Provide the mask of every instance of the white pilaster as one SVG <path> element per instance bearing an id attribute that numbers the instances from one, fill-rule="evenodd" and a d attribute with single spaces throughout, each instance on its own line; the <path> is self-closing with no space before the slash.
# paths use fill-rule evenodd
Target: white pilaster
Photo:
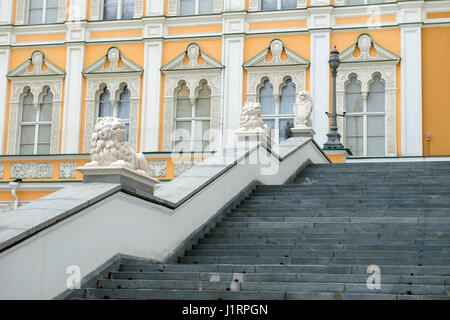
<path id="1" fill-rule="evenodd" d="M 312 125 L 315 132 L 314 140 L 322 147 L 326 140 L 326 135 L 329 130 L 329 120 L 325 113 L 325 112 L 329 112 L 330 101 L 329 97 L 330 91 L 329 80 L 330 74 L 328 60 L 329 60 L 330 42 L 330 34 L 329 30 L 313 30 L 311 33 L 311 40 L 310 53 L 311 57 L 310 72 L 310 89 L 313 100 L 314 107 L 312 117 Z"/>
<path id="2" fill-rule="evenodd" d="M 13 18 L 13 10 L 14 0 L 3 0 L 1 1 L 0 20 L 0 25 L 5 24 L 12 24 Z"/>
<path id="3" fill-rule="evenodd" d="M 82 72 L 84 61 L 84 45 L 67 45 L 66 72 L 65 85 L 64 106 L 62 134 L 61 140 L 62 144 L 61 153 L 78 153 L 79 149 L 81 124 L 81 112 L 82 90 L 83 79 L 82 78 Z"/>
<path id="4" fill-rule="evenodd" d="M 87 1 L 83 0 L 71 0 L 70 3 L 68 10 L 69 14 L 69 21 L 73 21 L 84 20 L 86 19 L 87 7 Z"/>
<path id="5" fill-rule="evenodd" d="M 3 154 L 4 143 L 5 125 L 5 120 L 7 105 L 7 92 L 8 80 L 6 76 L 8 72 L 9 61 L 10 53 L 10 49 L 0 49 L 0 154 Z"/>
<path id="6" fill-rule="evenodd" d="M 141 151 L 158 151 L 160 122 L 161 78 L 162 50 L 163 42 L 159 38 L 145 43 L 144 78 L 143 82 L 142 111 L 141 138 Z"/>
<path id="7" fill-rule="evenodd" d="M 421 25 L 401 25 L 401 156 L 422 156 L 422 82 L 421 49 Z"/>
<path id="8" fill-rule="evenodd" d="M 238 11 L 245 10 L 245 1 L 239 0 L 224 0 L 225 2 L 225 10 L 228 11 Z"/>
<path id="9" fill-rule="evenodd" d="M 164 0 L 145 0 L 147 5 L 146 6 L 146 10 L 145 15 L 148 16 L 160 16 L 164 15 Z"/>

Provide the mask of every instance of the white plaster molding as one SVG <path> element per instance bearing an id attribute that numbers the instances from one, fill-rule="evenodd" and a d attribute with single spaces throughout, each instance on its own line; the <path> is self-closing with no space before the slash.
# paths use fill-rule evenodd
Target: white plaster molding
<path id="1" fill-rule="evenodd" d="M 219 146 L 220 114 L 221 84 L 221 75 L 223 67 L 221 64 L 202 52 L 197 44 L 190 44 L 186 51 L 165 66 L 161 69 L 165 76 L 164 111 L 163 144 L 163 151 L 172 151 L 174 142 L 172 138 L 174 130 L 176 106 L 177 102 L 176 96 L 178 87 L 184 82 L 189 90 L 191 101 L 195 101 L 200 87 L 205 80 L 211 91 L 210 130 L 210 150 L 217 150 Z M 186 65 L 182 64 L 187 55 L 190 62 Z M 198 60 L 201 55 L 204 63 L 199 65 Z"/>
<path id="2" fill-rule="evenodd" d="M 15 24 L 18 25 L 24 25 L 28 24 L 29 9 L 30 1 L 28 0 L 17 0 L 16 15 L 16 20 Z M 58 0 L 58 8 L 57 21 L 58 23 L 66 21 L 67 4 L 67 0 Z"/>
<path id="3" fill-rule="evenodd" d="M 3 0 L 2 3 L 2 9 L 0 12 L 0 24 L 12 24 L 13 18 L 13 14 L 14 0 Z"/>
<path id="4" fill-rule="evenodd" d="M 33 104 L 37 106 L 42 103 L 42 99 L 48 88 L 53 94 L 52 108 L 50 154 L 58 153 L 59 143 L 59 135 L 61 111 L 64 72 L 59 69 L 48 61 L 40 51 L 35 51 L 29 59 L 13 70 L 7 75 L 11 82 L 10 110 L 9 119 L 7 147 L 7 154 L 18 154 L 19 150 L 20 121 L 21 113 L 22 97 L 29 88 L 34 98 Z M 41 67 L 45 64 L 47 67 L 46 71 Z M 32 67 L 31 71 L 28 70 Z"/>
<path id="5" fill-rule="evenodd" d="M 121 167 L 133 170 L 144 175 L 148 175 L 148 166 L 144 156 L 142 153 L 136 153 L 134 149 L 127 144 L 126 137 L 125 125 L 121 119 L 112 117 L 102 117 L 97 119 L 95 127 L 91 137 L 91 145 L 90 152 L 92 161 L 85 164 L 85 167 Z"/>
<path id="6" fill-rule="evenodd" d="M 87 87 L 85 104 L 86 106 L 83 152 L 89 152 L 91 145 L 91 137 L 99 111 L 99 98 L 102 89 L 106 86 L 111 94 L 111 103 L 114 105 L 119 98 L 121 92 L 126 84 L 131 93 L 130 102 L 130 116 L 129 143 L 135 150 L 137 149 L 139 118 L 140 85 L 142 69 L 121 55 L 120 51 L 117 48 L 113 47 L 108 50 L 106 55 L 90 66 L 83 72 L 87 79 Z M 108 59 L 110 63 L 109 67 L 105 69 L 105 64 Z M 119 60 L 123 61 L 123 67 L 119 67 Z"/>
<path id="7" fill-rule="evenodd" d="M 361 91 L 363 95 L 368 94 L 371 81 L 375 75 L 379 74 L 385 85 L 385 139 L 386 137 L 385 152 L 385 156 L 397 156 L 396 139 L 396 96 L 397 92 L 396 83 L 396 66 L 400 58 L 373 43 L 375 48 L 381 48 L 377 55 L 373 57 L 368 54 L 372 42 L 370 36 L 364 34 L 358 37 L 358 45 L 360 48 L 361 56 L 356 58 L 347 56 L 350 48 L 356 49 L 356 43 L 341 54 L 343 61 L 338 69 L 336 84 L 337 114 L 341 114 L 346 111 L 345 106 L 345 93 L 346 85 L 352 75 L 356 76 L 358 81 L 361 85 Z M 345 128 L 345 119 L 339 116 L 338 121 L 338 129 L 342 134 L 343 144 L 346 145 Z M 379 59 L 385 55 L 390 59 Z"/>
<path id="8" fill-rule="evenodd" d="M 167 173 L 167 161 L 165 160 L 150 160 L 149 163 L 149 175 L 152 177 L 162 178 L 166 177 Z"/>
<path id="9" fill-rule="evenodd" d="M 11 163 L 10 175 L 10 179 L 48 179 L 53 177 L 53 163 L 41 163 L 43 162 L 36 163 L 32 163 L 28 162 L 26 163 L 20 162 L 22 163 Z"/>
<path id="10" fill-rule="evenodd" d="M 0 128 L 5 128 L 6 121 L 7 99 L 8 80 L 7 77 L 8 70 L 10 58 L 10 48 L 0 49 L 0 61 L 3 61 L 0 65 Z M 1 130 L 0 135 L 0 154 L 3 154 L 5 137 L 4 138 L 5 130 Z"/>
<path id="11" fill-rule="evenodd" d="M 311 6 L 325 6 L 330 5 L 330 0 L 311 0 Z"/>
<path id="12" fill-rule="evenodd" d="M 59 165 L 59 178 L 62 179 L 71 179 L 75 178 L 76 170 L 76 162 L 60 162 Z"/>
<path id="13" fill-rule="evenodd" d="M 163 0 L 145 0 L 146 2 L 146 15 L 149 16 L 160 16 L 164 15 L 164 5 L 165 1 Z"/>

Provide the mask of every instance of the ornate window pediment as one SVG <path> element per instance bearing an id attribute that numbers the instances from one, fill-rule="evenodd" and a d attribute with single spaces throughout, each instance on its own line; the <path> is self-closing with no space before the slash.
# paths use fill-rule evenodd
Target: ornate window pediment
<path id="1" fill-rule="evenodd" d="M 360 121 L 363 127 L 359 130 L 363 145 L 358 147 L 361 156 L 368 156 L 373 148 L 369 145 L 371 132 L 370 123 L 366 118 L 371 116 L 376 117 L 384 116 L 384 121 L 385 153 L 381 156 L 396 156 L 396 95 L 397 91 L 396 84 L 396 66 L 400 60 L 400 58 L 372 41 L 370 35 L 366 34 L 361 34 L 358 38 L 357 42 L 345 50 L 340 55 L 341 63 L 338 69 L 336 85 L 337 111 L 339 113 L 347 112 L 347 120 L 342 118 L 338 118 L 338 125 L 339 131 L 343 133 L 343 141 L 344 145 L 348 145 L 346 134 L 344 133 L 354 130 L 347 126 L 347 121 Z M 371 98 L 376 96 L 372 89 L 375 82 L 379 83 L 383 86 L 384 98 L 377 93 L 383 103 L 383 110 L 375 113 L 370 113 Z M 360 101 L 357 111 L 347 109 L 350 101 L 346 101 L 353 96 L 347 91 L 351 82 L 358 86 L 358 94 Z M 360 116 L 362 121 L 355 118 Z"/>
<path id="2" fill-rule="evenodd" d="M 263 108 L 262 112 L 263 119 L 266 124 L 271 130 L 271 136 L 274 142 L 282 142 L 287 136 L 289 126 L 293 125 L 294 112 L 293 111 L 293 105 L 296 96 L 306 88 L 306 70 L 309 65 L 308 61 L 285 47 L 282 41 L 278 39 L 273 39 L 268 47 L 247 62 L 243 66 L 247 72 L 247 102 L 260 102 Z"/>
<path id="3" fill-rule="evenodd" d="M 220 122 L 220 103 L 221 73 L 224 66 L 203 52 L 197 44 L 191 43 L 184 52 L 166 65 L 160 70 L 165 74 L 164 115 L 163 140 L 163 150 L 174 150 L 175 146 L 176 135 L 175 130 L 178 125 L 177 107 L 182 103 L 186 104 L 189 102 L 192 106 L 192 114 L 191 121 L 200 121 L 195 117 L 196 109 L 206 99 L 202 95 L 202 93 L 208 92 L 209 117 L 209 127 L 202 140 L 209 140 L 208 147 L 209 150 L 218 150 L 220 134 L 219 132 Z M 202 121 L 208 121 L 203 116 Z M 195 128 L 190 132 L 194 132 Z M 184 136 L 183 140 L 187 140 Z"/>
<path id="4" fill-rule="evenodd" d="M 140 89 L 141 75 L 143 71 L 139 66 L 122 56 L 120 50 L 114 46 L 108 49 L 107 54 L 94 63 L 83 71 L 83 74 L 87 79 L 86 105 L 83 151 L 89 153 L 91 141 L 90 141 L 96 120 L 101 114 L 100 104 L 105 103 L 111 106 L 111 111 L 113 116 L 120 117 L 118 110 L 122 103 L 125 95 L 127 98 L 127 106 L 129 103 L 129 113 L 124 118 L 129 125 L 129 143 L 136 151 L 138 138 Z M 103 101 L 104 93 L 107 93 L 108 101 Z"/>
<path id="5" fill-rule="evenodd" d="M 9 73 L 7 76 L 11 83 L 10 111 L 9 116 L 8 139 L 7 154 L 19 154 L 22 114 L 24 104 L 24 100 L 26 96 L 27 103 L 34 106 L 37 111 L 44 104 L 52 110 L 47 109 L 46 113 L 50 115 L 48 121 L 50 125 L 50 130 L 49 153 L 53 154 L 58 153 L 59 143 L 59 134 L 62 97 L 63 80 L 65 73 L 46 59 L 44 55 L 41 51 L 34 51 L 30 58 Z M 49 92 L 53 95 L 49 106 L 47 99 Z"/>

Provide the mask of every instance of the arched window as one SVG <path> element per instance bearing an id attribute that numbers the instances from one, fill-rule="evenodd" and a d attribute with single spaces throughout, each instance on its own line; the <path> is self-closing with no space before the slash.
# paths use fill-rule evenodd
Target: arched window
<path id="1" fill-rule="evenodd" d="M 297 7 L 297 0 L 261 0 L 261 11 L 272 10 L 289 9 L 293 9 Z"/>
<path id="2" fill-rule="evenodd" d="M 281 89 L 281 93 L 279 101 L 275 101 L 273 93 L 273 89 L 270 84 L 269 80 L 265 80 L 259 92 L 259 101 L 262 107 L 262 117 L 264 122 L 270 130 L 272 140 L 276 143 L 281 143 L 291 135 L 290 128 L 294 127 L 293 110 L 293 106 L 295 102 L 295 95 L 296 89 L 291 79 L 287 79 L 284 83 Z"/>
<path id="3" fill-rule="evenodd" d="M 362 95 L 361 86 L 357 81 L 356 76 L 352 76 L 346 87 L 346 110 L 347 114 L 346 119 L 346 144 L 355 156 L 385 156 L 385 87 L 379 75 L 375 75 L 369 87 L 369 93 Z"/>
<path id="4" fill-rule="evenodd" d="M 185 83 L 182 84 L 177 94 L 176 113 L 175 126 L 176 130 L 175 137 L 175 150 L 180 151 L 209 151 L 209 146 L 210 142 L 209 135 L 210 123 L 211 101 L 211 91 L 206 82 L 203 82 L 200 87 L 194 104 L 191 103 L 190 96 L 190 92 Z"/>
<path id="5" fill-rule="evenodd" d="M 180 0 L 180 14 L 181 16 L 188 15 L 205 14 L 209 14 L 213 12 L 214 8 L 214 0 Z"/>
<path id="6" fill-rule="evenodd" d="M 51 123 L 52 117 L 52 109 L 53 95 L 49 89 L 46 93 L 42 98 L 42 102 L 37 109 L 33 104 L 33 95 L 29 90 L 25 96 L 24 95 L 22 106 L 22 111 L 20 127 L 21 127 L 20 134 L 20 154 L 48 154 L 50 151 Z"/>
<path id="7" fill-rule="evenodd" d="M 122 92 L 119 96 L 119 100 L 116 105 L 112 104 L 110 96 L 110 91 L 105 86 L 103 93 L 100 94 L 99 101 L 99 110 L 98 117 L 114 117 L 122 119 L 125 125 L 126 129 L 126 140 L 129 141 L 130 112 L 130 99 L 131 95 L 130 91 L 126 85 Z"/>
<path id="8" fill-rule="evenodd" d="M 112 105 L 110 99 L 110 91 L 105 87 L 103 92 L 100 96 L 99 101 L 99 117 L 112 117 L 113 115 L 113 110 Z"/>
<path id="9" fill-rule="evenodd" d="M 29 11 L 28 24 L 36 24 L 55 23 L 57 22 L 58 10 L 58 0 L 30 0 L 29 5 Z"/>
<path id="10" fill-rule="evenodd" d="M 119 99 L 117 117 L 121 119 L 124 123 L 126 128 L 126 140 L 129 141 L 129 137 L 130 117 L 130 99 L 131 95 L 130 90 L 126 87 L 124 87 L 123 91 L 120 95 Z"/>
<path id="11" fill-rule="evenodd" d="M 103 20 L 129 19 L 132 19 L 134 15 L 134 0 L 104 0 L 103 11 Z"/>

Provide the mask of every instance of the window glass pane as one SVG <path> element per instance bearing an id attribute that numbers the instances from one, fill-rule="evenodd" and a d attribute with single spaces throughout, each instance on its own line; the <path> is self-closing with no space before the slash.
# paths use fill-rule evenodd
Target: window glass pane
<path id="1" fill-rule="evenodd" d="M 269 130 L 271 139 L 275 141 L 276 143 L 275 134 L 275 120 L 273 119 L 263 119 L 264 124 L 266 124 Z"/>
<path id="2" fill-rule="evenodd" d="M 134 15 L 134 0 L 123 0 L 122 17 L 124 19 L 132 19 Z"/>
<path id="3" fill-rule="evenodd" d="M 347 146 L 351 151 L 354 155 L 358 156 L 363 155 L 364 150 L 363 147 L 363 116 L 356 117 L 352 116 L 348 116 L 346 119 L 346 142 Z"/>
<path id="4" fill-rule="evenodd" d="M 297 7 L 297 0 L 282 0 L 282 9 L 292 9 Z"/>
<path id="5" fill-rule="evenodd" d="M 209 144 L 209 137 L 210 121 L 196 121 L 195 126 L 195 132 L 194 151 L 203 151 Z"/>
<path id="6" fill-rule="evenodd" d="M 279 129 L 280 127 L 279 134 L 279 143 L 281 143 L 291 136 L 292 134 L 290 130 L 290 128 L 292 128 L 294 127 L 293 122 L 294 124 L 294 119 L 280 119 L 279 122 Z"/>
<path id="7" fill-rule="evenodd" d="M 192 106 L 189 97 L 189 90 L 187 89 L 185 84 L 183 84 L 180 91 L 178 93 L 177 102 L 177 106 L 176 117 L 179 118 L 187 118 L 185 117 L 191 118 L 192 116 Z"/>
<path id="8" fill-rule="evenodd" d="M 368 137 L 367 154 L 369 156 L 385 156 L 385 116 L 368 116 L 367 119 L 368 132 L 367 133 Z"/>
<path id="9" fill-rule="evenodd" d="M 293 114 L 293 106 L 295 103 L 295 87 L 291 80 L 287 80 L 285 85 L 282 89 L 281 93 L 280 106 L 280 114 Z"/>
<path id="10" fill-rule="evenodd" d="M 346 1 L 347 5 L 357 5 L 364 4 L 364 0 L 348 0 Z"/>
<path id="11" fill-rule="evenodd" d="M 199 14 L 208 14 L 212 13 L 214 8 L 213 5 L 213 0 L 199 0 Z"/>
<path id="12" fill-rule="evenodd" d="M 197 117 L 209 117 L 210 115 L 211 104 L 210 91 L 206 83 L 204 83 L 201 90 L 199 90 L 196 106 L 195 115 Z"/>
<path id="13" fill-rule="evenodd" d="M 50 143 L 51 125 L 44 125 L 40 124 L 39 127 L 38 139 L 38 143 L 40 144 L 44 143 L 44 144 L 48 143 L 48 144 Z"/>
<path id="14" fill-rule="evenodd" d="M 46 95 L 43 98 L 42 104 L 41 104 L 40 108 L 39 121 L 51 121 L 52 111 L 52 107 L 53 95 L 49 90 Z"/>
<path id="15" fill-rule="evenodd" d="M 21 140 L 20 138 L 21 144 L 33 144 L 34 146 L 35 132 L 35 125 L 22 125 L 21 128 Z"/>
<path id="16" fill-rule="evenodd" d="M 29 19 L 28 23 L 31 24 L 40 24 L 42 23 L 42 19 L 43 13 L 42 9 L 30 9 L 29 14 Z"/>
<path id="17" fill-rule="evenodd" d="M 23 101 L 22 114 L 22 122 L 35 122 L 36 120 L 36 110 L 33 105 L 33 94 L 29 93 L 24 97 Z"/>
<path id="18" fill-rule="evenodd" d="M 126 86 L 123 91 L 120 95 L 118 106 L 118 117 L 122 119 L 129 119 L 130 117 L 130 98 L 131 94 L 128 88 Z"/>
<path id="19" fill-rule="evenodd" d="M 51 8 L 46 10 L 46 18 L 45 22 L 48 23 L 56 23 L 58 14 L 58 9 L 56 8 Z"/>
<path id="20" fill-rule="evenodd" d="M 38 144 L 38 147 L 37 154 L 49 154 L 50 152 L 50 145 L 49 143 L 47 144 Z"/>
<path id="21" fill-rule="evenodd" d="M 112 117 L 113 115 L 112 104 L 111 106 L 110 99 L 110 94 L 109 90 L 105 88 L 104 93 L 101 94 L 100 97 L 99 113 L 99 117 Z"/>
<path id="22" fill-rule="evenodd" d="M 34 154 L 34 144 L 21 144 L 19 154 Z"/>
<path id="23" fill-rule="evenodd" d="M 176 121 L 176 131 L 174 136 L 175 138 L 175 150 L 180 151 L 190 151 L 191 147 L 191 121 Z"/>
<path id="24" fill-rule="evenodd" d="M 180 0 L 180 15 L 194 15 L 195 13 L 195 0 Z"/>
<path id="25" fill-rule="evenodd" d="M 367 4 L 371 4 L 384 3 L 387 1 L 385 0 L 367 0 Z"/>
<path id="26" fill-rule="evenodd" d="M 58 8 L 58 0 L 47 0 L 47 8 Z"/>
<path id="27" fill-rule="evenodd" d="M 277 8 L 277 0 L 262 0 L 261 10 L 276 10 Z"/>
<path id="28" fill-rule="evenodd" d="M 273 94 L 273 89 L 271 85 L 270 84 L 269 80 L 266 80 L 263 85 L 264 86 L 260 89 L 259 96 L 259 101 L 261 105 L 262 109 L 262 114 L 275 114 L 275 104 Z"/>
<path id="29" fill-rule="evenodd" d="M 117 19 L 118 1 L 119 0 L 105 0 L 104 5 L 103 20 L 113 20 Z"/>
<path id="30" fill-rule="evenodd" d="M 385 86 L 383 82 L 381 81 L 379 76 L 375 76 L 374 78 L 374 82 L 370 85 L 368 97 L 368 112 L 384 112 L 385 110 Z"/>
<path id="31" fill-rule="evenodd" d="M 28 8 L 33 9 L 38 9 L 38 8 L 42 9 L 43 7 L 43 0 L 30 0 L 30 7 Z"/>
<path id="32" fill-rule="evenodd" d="M 346 112 L 350 113 L 353 112 L 363 112 L 363 103 L 360 84 L 357 81 L 356 77 L 351 77 L 350 81 L 351 82 L 347 84 L 346 89 Z"/>
<path id="33" fill-rule="evenodd" d="M 129 141 L 129 131 L 130 123 L 128 122 L 125 123 L 126 137 L 126 141 Z"/>

